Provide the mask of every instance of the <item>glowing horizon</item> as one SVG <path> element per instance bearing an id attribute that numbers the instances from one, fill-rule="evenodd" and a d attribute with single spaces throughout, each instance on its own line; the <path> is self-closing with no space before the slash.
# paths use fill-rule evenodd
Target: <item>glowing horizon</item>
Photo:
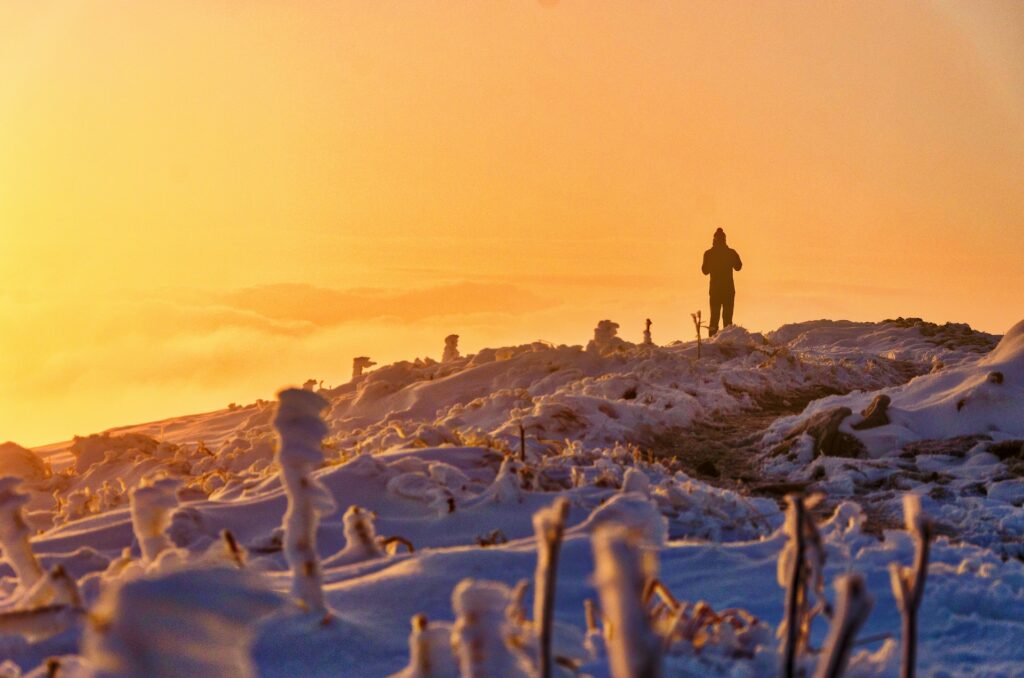
<path id="1" fill-rule="evenodd" d="M 336 384 L 348 378 L 352 355 L 367 354 L 379 362 L 440 353 L 444 334 L 460 333 L 464 350 L 539 339 L 583 344 L 599 318 L 616 320 L 626 338 L 638 340 L 644 316 L 653 318 L 655 340 L 689 339 L 689 312 L 708 303 L 699 258 L 719 225 L 743 256 L 735 320 L 757 331 L 820 317 L 873 320 L 900 315 L 959 322 L 999 334 L 1021 319 L 1024 194 L 1024 9 L 1019 3 L 823 4 L 523 2 L 470 4 L 125 2 L 43 3 L 18 0 L 0 6 L 0 240 L 0 439 L 33 446 L 107 428 L 268 397 L 276 387 L 314 377 Z"/>

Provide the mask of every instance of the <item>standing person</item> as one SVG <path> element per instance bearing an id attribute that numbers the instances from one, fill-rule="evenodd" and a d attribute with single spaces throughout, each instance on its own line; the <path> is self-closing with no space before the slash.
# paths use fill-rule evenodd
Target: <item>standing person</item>
<path id="1" fill-rule="evenodd" d="M 720 313 L 722 316 L 724 328 L 731 325 L 733 316 L 735 292 L 733 272 L 741 270 L 742 262 L 737 252 L 726 245 L 726 235 L 721 227 L 714 232 L 712 248 L 706 251 L 703 258 L 702 272 L 710 277 L 710 303 L 711 313 L 709 329 L 709 336 L 714 336 L 718 330 Z"/>

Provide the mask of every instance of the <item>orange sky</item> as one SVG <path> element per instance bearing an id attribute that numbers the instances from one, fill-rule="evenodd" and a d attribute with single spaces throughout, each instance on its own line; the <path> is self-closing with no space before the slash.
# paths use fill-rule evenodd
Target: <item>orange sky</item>
<path id="1" fill-rule="evenodd" d="M 34 445 L 115 425 L 269 397 L 278 386 L 315 377 L 337 384 L 348 377 L 352 355 L 366 353 L 380 361 L 440 353 L 444 334 L 460 332 L 465 350 L 538 338 L 584 344 L 597 319 L 611 316 L 636 340 L 648 315 L 660 342 L 689 335 L 689 313 L 707 302 L 699 257 L 720 224 L 747 263 L 738 280 L 737 321 L 755 330 L 818 317 L 866 319 L 913 315 L 1001 332 L 1022 317 L 1024 291 L 1024 5 L 1019 3 L 427 2 L 9 0 L 0 5 L 0 437 Z"/>

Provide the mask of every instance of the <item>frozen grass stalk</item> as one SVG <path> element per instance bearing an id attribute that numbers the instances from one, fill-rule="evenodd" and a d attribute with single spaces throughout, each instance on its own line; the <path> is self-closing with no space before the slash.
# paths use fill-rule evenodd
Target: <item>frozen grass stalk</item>
<path id="1" fill-rule="evenodd" d="M 538 557 L 535 576 L 534 623 L 536 627 L 538 643 L 538 659 L 541 678 L 550 678 L 553 669 L 551 648 L 554 607 L 558 560 L 569 504 L 565 497 L 559 497 L 551 507 L 541 510 L 534 514 L 533 521 L 538 547 Z"/>
<path id="2" fill-rule="evenodd" d="M 891 563 L 889 567 L 893 592 L 901 615 L 902 647 L 901 678 L 914 678 L 916 665 L 917 623 L 917 615 L 923 595 L 928 563 L 930 542 L 932 537 L 932 523 L 922 514 L 919 495 L 905 494 L 903 498 L 904 515 L 907 529 L 911 534 L 915 547 L 915 556 L 912 568 L 906 568 L 896 563 Z"/>
<path id="3" fill-rule="evenodd" d="M 702 312 L 699 310 L 691 314 L 691 317 L 694 323 L 697 342 L 697 355 L 698 361 L 701 357 L 701 330 L 702 326 L 701 322 L 702 318 Z"/>
<path id="4" fill-rule="evenodd" d="M 595 584 L 599 592 L 601 607 L 612 630 L 607 645 L 611 674 L 613 678 L 656 678 L 661 675 L 660 640 L 652 629 L 643 598 L 646 582 L 655 575 L 654 553 L 643 547 L 643 532 L 613 523 L 598 527 L 593 536 L 593 546 L 595 562 Z"/>
<path id="5" fill-rule="evenodd" d="M 274 426 L 280 438 L 277 460 L 288 499 L 288 506 L 284 518 L 284 554 L 293 574 L 292 593 L 307 610 L 321 614 L 326 612 L 321 583 L 321 571 L 316 546 L 316 538 L 320 516 L 334 509 L 333 499 L 324 487 L 311 473 L 324 462 L 321 442 L 328 430 L 320 415 L 329 403 L 316 393 L 299 389 L 287 389 L 278 394 L 279 400 Z"/>
<path id="6" fill-rule="evenodd" d="M 857 573 L 838 577 L 835 583 L 837 594 L 837 613 L 833 620 L 826 644 L 819 659 L 815 673 L 815 678 L 840 678 L 845 671 L 857 633 L 866 621 L 875 602 L 868 592 L 863 577 Z"/>

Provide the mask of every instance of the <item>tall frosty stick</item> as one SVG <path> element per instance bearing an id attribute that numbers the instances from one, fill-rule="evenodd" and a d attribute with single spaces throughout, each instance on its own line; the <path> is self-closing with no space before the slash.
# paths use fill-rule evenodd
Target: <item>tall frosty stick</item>
<path id="1" fill-rule="evenodd" d="M 22 587 L 27 591 L 43 577 L 43 570 L 33 552 L 29 541 L 31 533 L 23 517 L 23 507 L 29 500 L 29 496 L 17 491 L 21 481 L 18 477 L 0 477 L 0 547 L 5 558 L 15 572 Z"/>
<path id="2" fill-rule="evenodd" d="M 835 584 L 837 595 L 837 613 L 833 619 L 829 635 L 818 662 L 813 678 L 840 678 L 844 674 L 857 633 L 869 616 L 874 602 L 866 587 L 863 577 L 858 574 L 840 575 Z"/>
<path id="3" fill-rule="evenodd" d="M 319 415 L 329 403 L 317 393 L 299 389 L 287 389 L 278 394 L 279 401 L 274 423 L 280 439 L 277 460 L 288 500 L 288 507 L 284 517 L 284 554 L 293 574 L 292 594 L 310 611 L 324 614 L 326 610 L 322 592 L 320 563 L 316 549 L 316 536 L 320 516 L 335 509 L 334 501 L 324 486 L 311 473 L 324 462 L 321 442 L 328 428 Z"/>
<path id="4" fill-rule="evenodd" d="M 903 496 L 903 504 L 906 528 L 911 533 L 915 547 L 915 558 L 912 568 L 906 568 L 892 562 L 889 567 L 893 592 L 900 611 L 902 624 L 902 649 L 901 678 L 911 678 L 915 675 L 917 632 L 917 613 L 922 599 L 927 571 L 930 541 L 932 537 L 932 524 L 921 512 L 920 499 L 919 495 L 907 494 Z"/>
<path id="5" fill-rule="evenodd" d="M 540 674 L 541 678 L 549 678 L 552 674 L 552 663 L 551 648 L 555 590 L 557 577 L 558 558 L 568 510 L 568 501 L 563 497 L 559 497 L 550 508 L 542 509 L 533 515 L 533 521 L 538 547 L 538 557 L 535 576 L 534 623 L 537 629 Z"/>
<path id="6" fill-rule="evenodd" d="M 641 532 L 622 525 L 611 524 L 599 526 L 595 531 L 592 538 L 595 561 L 595 582 L 600 598 L 601 606 L 613 631 L 607 647 L 612 678 L 656 678 L 661 675 L 660 640 L 651 627 L 649 617 L 642 598 L 646 582 L 654 576 L 655 565 L 652 553 L 644 547 Z"/>

